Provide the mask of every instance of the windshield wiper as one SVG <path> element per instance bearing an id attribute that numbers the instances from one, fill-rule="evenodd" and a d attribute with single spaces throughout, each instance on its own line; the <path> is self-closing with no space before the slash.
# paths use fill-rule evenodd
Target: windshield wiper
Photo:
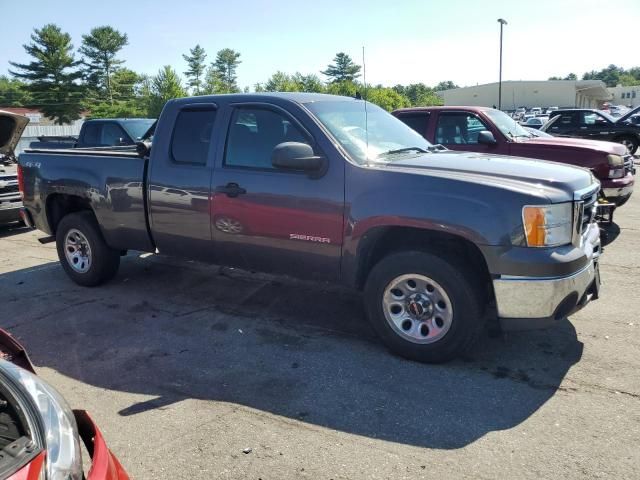
<path id="1" fill-rule="evenodd" d="M 414 151 L 421 153 L 429 153 L 428 151 L 420 147 L 406 147 L 398 149 L 392 150 L 390 150 L 382 153 L 378 155 L 378 157 L 390 155 L 407 152 Z"/>

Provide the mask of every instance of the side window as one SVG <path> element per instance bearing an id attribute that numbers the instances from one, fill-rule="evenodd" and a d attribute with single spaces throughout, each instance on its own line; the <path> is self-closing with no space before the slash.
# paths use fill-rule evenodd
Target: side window
<path id="1" fill-rule="evenodd" d="M 126 142 L 126 135 L 120 126 L 114 123 L 108 122 L 103 124 L 101 139 L 99 143 L 106 146 L 115 146 L 120 144 L 120 139 Z"/>
<path id="2" fill-rule="evenodd" d="M 179 112 L 174 128 L 171 145 L 171 155 L 174 162 L 182 164 L 202 165 L 206 165 L 216 112 L 214 109 L 189 109 L 188 107 Z"/>
<path id="3" fill-rule="evenodd" d="M 281 113 L 266 108 L 250 107 L 240 107 L 235 109 L 232 116 L 227 139 L 224 162 L 225 166 L 265 169 L 272 169 L 271 158 L 274 147 L 283 142 L 298 142 L 311 144 L 310 140 L 302 130 L 287 117 Z"/>
<path id="4" fill-rule="evenodd" d="M 415 131 L 421 135 L 425 137 L 427 131 L 427 127 L 430 115 L 430 112 L 423 112 L 419 113 L 412 113 L 402 114 L 397 118 Z"/>
<path id="5" fill-rule="evenodd" d="M 459 144 L 478 144 L 478 134 L 484 130 L 488 130 L 487 126 L 473 114 L 459 113 L 440 113 L 436 129 L 436 142 L 444 145 Z"/>
<path id="6" fill-rule="evenodd" d="M 607 123 L 605 119 L 601 116 L 594 112 L 582 112 L 581 114 L 582 118 L 581 123 L 583 125 L 593 125 Z"/>
<path id="7" fill-rule="evenodd" d="M 102 128 L 102 124 L 98 122 L 88 122 L 84 124 L 83 133 L 83 141 L 86 145 L 95 146 L 100 145 L 100 140 Z"/>
<path id="8" fill-rule="evenodd" d="M 577 122 L 577 113 L 573 112 L 568 112 L 566 113 L 562 113 L 558 116 L 561 117 L 554 123 L 554 127 L 568 127 L 575 126 Z"/>

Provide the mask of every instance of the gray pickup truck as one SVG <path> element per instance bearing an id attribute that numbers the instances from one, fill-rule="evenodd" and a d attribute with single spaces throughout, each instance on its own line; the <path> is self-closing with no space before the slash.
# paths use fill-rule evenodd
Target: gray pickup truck
<path id="1" fill-rule="evenodd" d="M 259 271 L 292 275 L 306 279 L 341 283 L 363 293 L 366 312 L 375 331 L 392 351 L 418 361 L 443 362 L 465 351 L 480 334 L 488 312 L 495 312 L 505 329 L 548 326 L 567 316 L 599 295 L 598 258 L 601 252 L 598 227 L 594 222 L 595 205 L 600 185 L 590 172 L 581 168 L 521 158 L 449 151 L 436 147 L 382 109 L 358 99 L 315 94 L 285 93 L 208 96 L 170 100 L 157 123 L 153 144 L 138 144 L 138 155 L 120 151 L 32 150 L 20 155 L 19 168 L 27 222 L 55 239 L 63 270 L 79 285 L 95 286 L 115 276 L 121 256 L 128 250 L 155 252 Z"/>

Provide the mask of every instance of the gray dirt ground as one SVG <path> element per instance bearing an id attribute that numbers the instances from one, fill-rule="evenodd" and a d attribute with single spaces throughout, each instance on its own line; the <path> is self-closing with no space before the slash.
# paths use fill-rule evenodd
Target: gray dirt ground
<path id="1" fill-rule="evenodd" d="M 618 212 L 611 242 L 602 259 L 603 297 L 552 330 L 487 337 L 466 359 L 439 366 L 415 364 L 392 356 L 380 345 L 364 321 L 359 298 L 341 290 L 154 256 L 128 255 L 115 281 L 101 288 L 85 289 L 70 283 L 57 262 L 54 246 L 37 243 L 38 232 L 0 227 L 0 324 L 19 338 L 28 349 L 41 375 L 58 389 L 73 406 L 90 410 L 113 450 L 134 479 L 209 479 L 504 478 L 638 478 L 640 431 L 640 196 L 639 192 Z"/>

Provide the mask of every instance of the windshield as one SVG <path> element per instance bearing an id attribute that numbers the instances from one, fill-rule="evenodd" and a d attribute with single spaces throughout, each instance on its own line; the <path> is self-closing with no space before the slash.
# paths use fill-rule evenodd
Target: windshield
<path id="1" fill-rule="evenodd" d="M 491 109 L 484 111 L 491 119 L 500 131 L 509 138 L 515 138 L 522 137 L 529 138 L 532 136 L 525 130 L 513 119 L 508 115 L 503 112 L 498 110 Z"/>
<path id="2" fill-rule="evenodd" d="M 144 134 L 148 131 L 151 126 L 155 121 L 154 119 L 131 119 L 129 120 L 122 120 L 121 124 L 130 136 L 135 140 L 140 140 Z"/>
<path id="3" fill-rule="evenodd" d="M 365 102 L 356 99 L 352 101 L 345 100 L 312 102 L 305 105 L 331 133 L 352 158 L 361 164 L 376 160 L 391 160 L 393 156 L 402 153 L 409 154 L 428 150 L 431 144 L 409 127 L 383 109 L 366 101 L 367 108 L 366 123 L 365 119 Z"/>

